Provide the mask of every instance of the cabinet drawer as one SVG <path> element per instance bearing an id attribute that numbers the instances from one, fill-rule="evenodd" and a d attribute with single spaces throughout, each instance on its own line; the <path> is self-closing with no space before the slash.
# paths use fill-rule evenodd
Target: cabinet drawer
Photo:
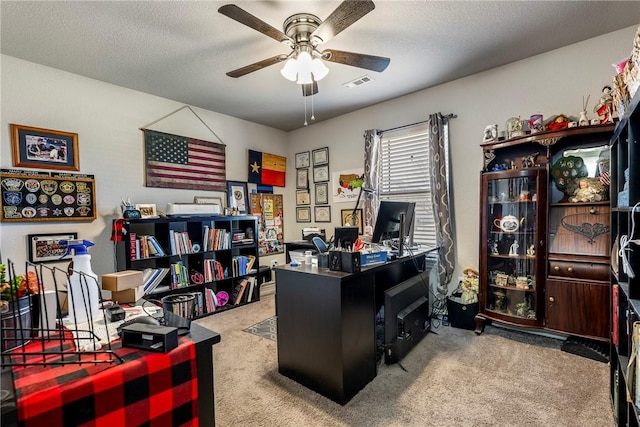
<path id="1" fill-rule="evenodd" d="M 559 261 L 551 260 L 549 263 L 549 268 L 548 275 L 554 277 L 565 277 L 579 279 L 605 281 L 609 281 L 610 277 L 610 268 L 608 264 L 573 262 L 575 261 Z"/>

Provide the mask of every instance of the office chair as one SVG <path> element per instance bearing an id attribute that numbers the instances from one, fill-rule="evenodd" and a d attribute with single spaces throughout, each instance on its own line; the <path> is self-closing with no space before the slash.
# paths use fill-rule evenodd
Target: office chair
<path id="1" fill-rule="evenodd" d="M 320 237 L 316 236 L 312 238 L 312 242 L 319 253 L 323 253 L 327 252 L 329 248 L 328 247 L 324 240 Z"/>

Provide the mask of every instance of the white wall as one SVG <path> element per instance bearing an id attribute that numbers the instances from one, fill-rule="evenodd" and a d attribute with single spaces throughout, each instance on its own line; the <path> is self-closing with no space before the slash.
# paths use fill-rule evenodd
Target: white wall
<path id="1" fill-rule="evenodd" d="M 536 112 L 548 117 L 563 113 L 577 118 L 582 107 L 583 96 L 591 95 L 588 111 L 589 119 L 597 116 L 591 112 L 604 84 L 611 84 L 614 71 L 612 65 L 630 55 L 636 27 L 631 27 L 606 35 L 408 95 L 294 131 L 289 134 L 289 159 L 297 152 L 329 146 L 330 170 L 335 171 L 363 166 L 363 130 L 376 128 L 384 130 L 425 120 L 429 114 L 437 112 L 457 114 L 458 118 L 452 120 L 450 129 L 457 260 L 457 269 L 451 286 L 455 288 L 458 277 L 465 266 L 478 266 L 479 230 L 479 181 L 482 159 L 481 144 L 484 126 L 496 123 L 504 131 L 506 119 L 515 116 L 528 117 Z M 332 206 L 332 224 L 316 224 L 327 228 L 327 233 L 339 224 L 340 209 L 353 207 L 352 202 Z M 295 170 L 289 161 L 287 184 L 288 200 L 295 200 Z M 286 222 L 285 232 L 287 236 L 299 236 L 302 225 L 291 221 Z M 295 218 L 295 205 L 286 204 L 285 218 Z M 345 96 L 354 91 L 360 88 L 345 89 Z"/>
<path id="2" fill-rule="evenodd" d="M 496 123 L 504 130 L 506 120 L 514 115 L 525 117 L 539 112 L 548 117 L 560 113 L 576 116 L 581 108 L 583 96 L 591 95 L 590 112 L 603 86 L 611 82 L 614 64 L 630 54 L 635 26 L 465 78 L 408 95 L 288 133 L 213 112 L 194 109 L 227 145 L 227 179 L 246 180 L 246 155 L 248 148 L 288 156 L 287 189 L 276 189 L 285 195 L 285 240 L 299 239 L 303 225 L 295 222 L 295 178 L 294 153 L 329 146 L 330 172 L 361 167 L 363 163 L 363 131 L 370 128 L 387 129 L 424 120 L 431 112 L 457 113 L 450 127 L 456 232 L 457 276 L 465 266 L 478 266 L 478 249 L 479 173 L 482 166 L 482 153 L 479 146 L 485 125 Z M 92 249 L 94 270 L 100 275 L 114 270 L 114 260 L 110 241 L 111 221 L 119 215 L 120 198 L 127 197 L 138 203 L 156 203 L 161 209 L 168 202 L 188 202 L 204 192 L 185 190 L 169 190 L 144 187 L 142 127 L 181 107 L 180 103 L 104 83 L 6 56 L 1 56 L 2 146 L 0 152 L 0 168 L 11 168 L 10 123 L 75 132 L 79 134 L 80 173 L 95 174 L 96 180 L 98 219 L 92 222 L 2 223 L 0 231 L 1 255 L 20 264 L 26 259 L 26 234 L 77 231 L 80 238 L 96 241 L 96 246 Z M 183 110 L 179 114 L 159 123 L 151 128 L 210 140 L 212 135 L 189 111 Z M 332 206 L 332 224 L 316 224 L 326 228 L 328 233 L 339 223 L 340 209 L 353 207 L 350 202 Z M 284 256 L 272 257 L 282 263 Z M 270 257 L 260 263 L 270 265 Z"/>
<path id="3" fill-rule="evenodd" d="M 93 270 L 99 275 L 115 271 L 112 241 L 110 241 L 112 220 L 120 216 L 120 199 L 130 197 L 133 203 L 155 203 L 160 210 L 164 210 L 168 202 L 192 202 L 194 195 L 222 196 L 226 194 L 191 190 L 176 190 L 144 187 L 144 169 L 143 136 L 139 129 L 180 108 L 185 104 L 131 90 L 6 56 L 1 56 L 1 133 L 0 168 L 12 168 L 10 123 L 78 133 L 79 143 L 80 173 L 96 175 L 97 219 L 91 222 L 68 221 L 48 222 L 2 223 L 0 230 L 0 248 L 3 261 L 10 259 L 16 263 L 18 273 L 22 271 L 27 252 L 26 235 L 42 233 L 77 232 L 80 238 L 93 241 L 97 244 L 91 249 Z M 247 148 L 286 156 L 287 133 L 278 130 L 209 111 L 193 109 L 226 145 L 228 180 L 247 181 Z M 149 128 L 207 140 L 214 140 L 214 135 L 186 108 Z M 269 264 L 268 258 L 260 261 Z M 64 267 L 66 262 L 57 266 Z"/>

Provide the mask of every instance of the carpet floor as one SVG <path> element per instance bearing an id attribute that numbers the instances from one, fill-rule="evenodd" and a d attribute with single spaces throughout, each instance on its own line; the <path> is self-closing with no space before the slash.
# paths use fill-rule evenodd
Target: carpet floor
<path id="1" fill-rule="evenodd" d="M 343 407 L 278 373 L 274 295 L 268 295 L 259 302 L 200 319 L 195 322 L 221 334 L 222 341 L 213 347 L 214 359 L 215 424 L 219 427 L 242 426 L 427 426 L 558 426 L 605 427 L 614 425 L 609 393 L 609 368 L 607 364 L 561 351 L 561 340 L 488 326 L 481 336 L 471 331 L 441 326 L 425 337 L 398 365 L 379 364 L 377 377 Z"/>

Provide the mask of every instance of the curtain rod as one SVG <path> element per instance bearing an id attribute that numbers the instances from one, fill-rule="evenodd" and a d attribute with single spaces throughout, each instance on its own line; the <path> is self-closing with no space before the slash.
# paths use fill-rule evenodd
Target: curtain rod
<path id="1" fill-rule="evenodd" d="M 409 127 L 418 125 L 423 124 L 428 122 L 428 120 L 423 120 L 425 121 L 422 121 L 410 124 L 379 131 L 381 132 L 381 133 L 398 130 Z M 448 119 L 457 118 L 456 114 L 451 113 L 447 115 L 443 115 L 443 117 Z"/>

